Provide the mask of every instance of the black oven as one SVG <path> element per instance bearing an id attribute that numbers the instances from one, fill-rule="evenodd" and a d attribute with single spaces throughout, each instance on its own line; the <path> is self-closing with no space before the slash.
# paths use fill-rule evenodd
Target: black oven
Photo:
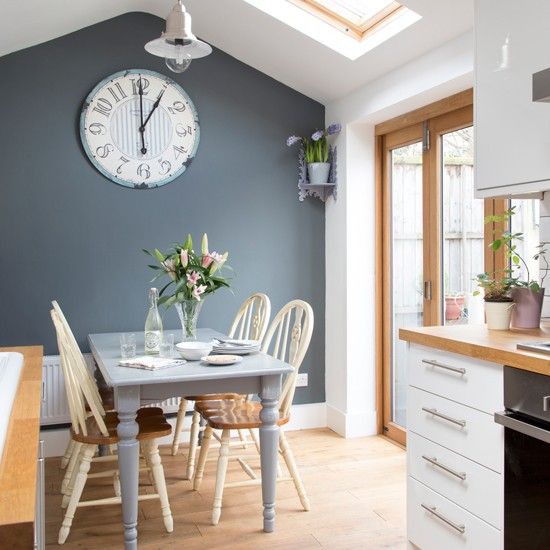
<path id="1" fill-rule="evenodd" d="M 495 421 L 505 427 L 504 510 L 504 550 L 550 550 L 550 377 L 505 366 L 504 373 L 504 402 L 506 409 L 503 413 L 495 413 Z"/>

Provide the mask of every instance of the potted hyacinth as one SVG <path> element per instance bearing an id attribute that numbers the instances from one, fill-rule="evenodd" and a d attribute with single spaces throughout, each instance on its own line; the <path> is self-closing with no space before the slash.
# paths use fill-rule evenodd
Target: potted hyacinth
<path id="1" fill-rule="evenodd" d="M 184 340 L 196 340 L 196 330 L 198 317 L 205 297 L 223 287 L 229 287 L 229 282 L 221 273 L 222 268 L 229 268 L 225 264 L 229 253 L 220 254 L 208 249 L 208 238 L 205 233 L 202 238 L 200 254 L 193 250 L 192 236 L 188 235 L 186 241 L 182 244 L 176 243 L 166 254 L 157 249 L 152 252 L 144 250 L 145 253 L 157 260 L 159 265 L 148 265 L 154 270 L 159 272 L 152 280 L 168 275 L 170 280 L 160 291 L 159 305 L 163 305 L 168 308 L 174 305 L 181 322 Z"/>
<path id="2" fill-rule="evenodd" d="M 316 185 L 326 184 L 330 173 L 329 150 L 327 139 L 328 135 L 337 135 L 341 130 L 341 124 L 335 123 L 322 130 L 317 130 L 309 137 L 303 137 L 292 135 L 287 138 L 287 146 L 291 146 L 297 143 L 301 143 L 304 151 L 304 156 L 307 166 L 309 183 Z"/>

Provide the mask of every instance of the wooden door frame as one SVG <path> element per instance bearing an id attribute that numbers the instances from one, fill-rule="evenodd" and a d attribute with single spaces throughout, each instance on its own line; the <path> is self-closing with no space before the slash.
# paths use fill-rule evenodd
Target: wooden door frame
<path id="1" fill-rule="evenodd" d="M 402 445 L 406 445 L 406 430 L 387 419 L 391 419 L 391 370 L 383 368 L 385 363 L 391 355 L 391 331 L 385 328 L 391 326 L 391 269 L 388 254 L 391 242 L 391 200 L 388 193 L 389 159 L 388 150 L 392 147 L 418 141 L 419 130 L 425 123 L 430 133 L 431 147 L 423 155 L 423 178 L 430 183 L 430 192 L 423 197 L 423 216 L 426 212 L 430 218 L 425 224 L 425 237 L 429 243 L 438 243 L 440 238 L 441 216 L 441 173 L 440 169 L 441 147 L 441 135 L 473 124 L 473 93 L 470 89 L 375 126 L 375 292 L 376 400 L 378 433 L 386 435 Z M 439 296 L 441 289 L 441 246 L 436 246 L 436 250 L 430 250 L 424 259 L 424 280 L 432 280 L 432 295 Z M 492 250 L 485 254 L 485 271 L 491 273 L 504 267 L 505 261 L 503 254 L 495 254 Z M 425 310 L 427 324 L 441 324 L 442 310 L 434 300 Z M 485 199 L 485 215 L 500 213 L 507 207 L 507 201 L 502 199 Z M 491 241 L 494 228 L 487 224 L 484 234 L 486 244 Z M 404 142 L 398 143 L 402 137 Z"/>

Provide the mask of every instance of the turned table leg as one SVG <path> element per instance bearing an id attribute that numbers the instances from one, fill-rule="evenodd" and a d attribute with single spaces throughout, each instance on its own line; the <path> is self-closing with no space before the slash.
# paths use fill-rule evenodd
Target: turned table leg
<path id="1" fill-rule="evenodd" d="M 138 428 L 136 417 L 140 402 L 140 386 L 123 386 L 117 388 L 117 398 L 116 403 L 119 421 L 117 431 L 119 439 L 118 446 L 118 458 L 120 477 L 125 550 L 137 550 L 138 491 L 139 477 L 139 444 L 137 440 Z"/>
<path id="2" fill-rule="evenodd" d="M 276 375 L 262 376 L 260 397 L 262 406 L 260 417 L 262 424 L 259 430 L 260 440 L 260 451 L 262 478 L 263 518 L 263 527 L 265 532 L 273 532 L 275 527 L 275 508 L 277 469 L 278 459 L 279 429 L 277 422 L 279 418 L 278 402 L 281 386 L 281 375 Z"/>

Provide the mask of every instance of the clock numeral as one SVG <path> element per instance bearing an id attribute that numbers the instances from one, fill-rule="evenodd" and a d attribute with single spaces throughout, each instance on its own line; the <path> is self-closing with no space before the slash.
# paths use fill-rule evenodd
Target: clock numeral
<path id="1" fill-rule="evenodd" d="M 105 158 L 115 149 L 113 145 L 109 143 L 105 144 L 107 145 L 97 147 L 96 150 L 96 154 L 101 158 Z"/>
<path id="2" fill-rule="evenodd" d="M 185 111 L 186 107 L 184 103 L 180 101 L 174 101 L 171 107 L 168 107 L 170 114 L 174 114 L 177 112 L 181 113 Z"/>
<path id="3" fill-rule="evenodd" d="M 103 124 L 99 123 L 96 122 L 89 125 L 88 129 L 91 134 L 94 135 L 102 135 L 106 134 L 106 128 Z"/>
<path id="4" fill-rule="evenodd" d="M 189 124 L 186 129 L 185 127 L 182 123 L 178 123 L 175 128 L 176 134 L 180 137 L 184 137 L 188 135 L 192 135 L 193 129 Z"/>
<path id="5" fill-rule="evenodd" d="M 117 174 L 121 174 L 122 170 L 126 163 L 130 162 L 130 160 L 124 156 L 121 156 L 120 159 L 121 163 L 116 170 Z"/>
<path id="6" fill-rule="evenodd" d="M 158 161 L 160 165 L 160 169 L 159 174 L 161 175 L 165 175 L 170 172 L 171 168 L 171 163 L 167 160 L 159 159 Z"/>
<path id="7" fill-rule="evenodd" d="M 138 166 L 137 171 L 137 175 L 145 179 L 149 179 L 151 175 L 150 168 L 149 164 L 143 163 Z"/>
<path id="8" fill-rule="evenodd" d="M 123 99 L 127 98 L 127 96 L 119 82 L 116 82 L 114 88 L 110 87 L 107 88 L 114 99 L 117 103 Z"/>
<path id="9" fill-rule="evenodd" d="M 187 151 L 184 147 L 173 145 L 174 153 L 174 158 L 177 160 L 181 154 L 185 154 L 184 155 L 188 152 Z"/>
<path id="10" fill-rule="evenodd" d="M 139 81 L 141 80 L 142 85 L 143 95 L 147 95 L 148 93 L 148 88 L 150 84 L 150 81 L 146 78 L 140 76 L 140 78 L 132 79 L 130 79 L 132 83 L 132 89 L 133 95 L 139 95 Z"/>
<path id="11" fill-rule="evenodd" d="M 99 98 L 97 101 L 97 105 L 95 106 L 93 110 L 97 112 L 102 114 L 108 118 L 112 109 L 112 105 L 110 101 L 104 98 Z"/>

